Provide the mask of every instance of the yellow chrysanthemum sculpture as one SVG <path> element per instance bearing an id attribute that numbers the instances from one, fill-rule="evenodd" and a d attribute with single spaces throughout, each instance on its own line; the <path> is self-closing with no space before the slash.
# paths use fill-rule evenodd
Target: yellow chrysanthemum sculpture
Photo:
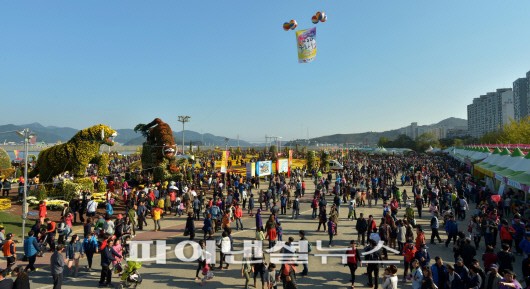
<path id="1" fill-rule="evenodd" d="M 99 124 L 80 131 L 67 142 L 46 149 L 40 152 L 37 161 L 35 169 L 31 171 L 29 177 L 40 175 L 40 182 L 49 182 L 53 177 L 58 175 L 67 171 L 74 175 L 77 178 L 83 177 L 88 164 L 97 164 L 99 169 L 98 174 L 101 176 L 108 172 L 108 164 L 109 160 L 108 156 L 98 154 L 101 145 L 104 144 L 111 146 L 115 144 L 113 138 L 117 136 L 117 132 L 104 124 Z"/>

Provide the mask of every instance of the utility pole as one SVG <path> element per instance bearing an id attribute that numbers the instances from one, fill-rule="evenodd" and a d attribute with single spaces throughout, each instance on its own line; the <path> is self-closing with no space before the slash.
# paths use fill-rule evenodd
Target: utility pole
<path id="1" fill-rule="evenodd" d="M 25 152 L 24 159 L 25 163 L 24 170 L 24 180 L 23 197 L 22 220 L 22 239 L 24 242 L 25 236 L 25 228 L 27 216 L 27 199 L 28 177 L 27 178 L 28 171 L 28 159 L 29 143 L 30 139 L 34 137 L 34 134 L 30 132 L 29 127 L 19 132 L 17 131 L 18 135 L 24 138 L 24 148 Z"/>
<path id="2" fill-rule="evenodd" d="M 185 123 L 189 121 L 191 117 L 189 116 L 178 116 L 178 121 L 182 123 L 182 128 L 183 126 L 182 133 L 182 153 L 184 156 L 185 146 L 184 135 Z"/>

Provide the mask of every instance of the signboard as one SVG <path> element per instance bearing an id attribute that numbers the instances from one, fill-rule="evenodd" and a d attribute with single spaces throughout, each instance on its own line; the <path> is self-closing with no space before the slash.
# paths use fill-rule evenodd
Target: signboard
<path id="1" fill-rule="evenodd" d="M 246 175 L 247 179 L 249 179 L 255 176 L 256 168 L 256 163 L 247 163 L 246 166 Z"/>
<path id="2" fill-rule="evenodd" d="M 256 163 L 256 175 L 260 177 L 263 176 L 267 176 L 272 174 L 272 161 L 261 161 Z"/>
<path id="3" fill-rule="evenodd" d="M 289 170 L 289 163 L 288 159 L 278 159 L 277 164 L 277 169 L 278 173 L 287 173 Z"/>

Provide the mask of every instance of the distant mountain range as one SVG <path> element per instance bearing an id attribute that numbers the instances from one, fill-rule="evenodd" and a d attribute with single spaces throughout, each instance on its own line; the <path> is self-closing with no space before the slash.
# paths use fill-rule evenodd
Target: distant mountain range
<path id="1" fill-rule="evenodd" d="M 346 134 L 337 134 L 309 139 L 310 143 L 318 143 L 339 144 L 352 143 L 357 144 L 361 143 L 372 144 L 376 144 L 382 136 L 392 140 L 402 134 L 406 134 L 406 131 L 410 126 L 382 132 L 370 132 Z M 420 133 L 438 128 L 453 129 L 463 129 L 467 130 L 467 120 L 459 118 L 450 117 L 435 124 L 418 126 L 418 130 Z"/>
<path id="2" fill-rule="evenodd" d="M 19 131 L 27 127 L 37 135 L 37 142 L 54 143 L 59 141 L 64 142 L 68 141 L 79 130 L 74 128 L 50 126 L 45 127 L 39 123 L 33 123 L 24 125 L 16 125 L 10 124 L 4 125 L 0 125 L 0 132 L 13 131 Z M 370 132 L 346 134 L 338 134 L 314 138 L 310 139 L 311 143 L 327 143 L 332 144 L 359 143 L 376 144 L 381 137 L 386 137 L 390 139 L 394 139 L 401 134 L 405 134 L 405 132 L 409 127 L 402 128 L 381 132 Z M 201 134 L 195 131 L 185 130 L 185 136 L 186 147 L 189 143 L 216 146 L 225 146 L 225 137 L 221 136 L 216 136 L 209 133 Z M 467 120 L 458 118 L 451 117 L 443 120 L 435 124 L 418 126 L 420 132 L 442 127 L 446 129 L 467 129 Z M 135 133 L 133 129 L 117 129 L 118 135 L 114 140 L 123 145 L 141 145 L 145 140 L 140 133 Z M 0 134 L 0 143 L 9 142 L 21 143 L 22 141 L 20 137 L 14 133 L 8 133 L 4 134 Z M 178 145 L 182 145 L 182 131 L 176 132 L 174 130 L 173 135 Z M 256 146 L 256 145 L 243 140 L 239 140 L 239 145 L 243 147 Z M 237 146 L 237 140 L 230 139 L 227 146 Z"/>
<path id="3" fill-rule="evenodd" d="M 30 123 L 32 124 L 20 125 L 9 124 L 5 125 L 0 125 L 0 132 L 15 131 L 19 131 L 25 128 L 28 128 L 37 135 L 37 142 L 53 143 L 57 143 L 58 141 L 65 142 L 71 139 L 79 130 L 74 128 L 50 126 L 46 127 L 38 123 Z M 225 146 L 225 137 L 221 136 L 217 136 L 208 133 L 202 134 L 189 130 L 185 130 L 184 138 L 187 147 L 191 141 L 194 144 L 199 144 L 217 146 Z M 135 133 L 133 129 L 117 129 L 118 136 L 114 140 L 123 145 L 141 145 L 146 139 L 139 133 Z M 4 134 L 0 134 L 0 143 L 9 142 L 21 143 L 22 141 L 20 137 L 14 133 L 8 133 Z M 176 132 L 174 130 L 173 135 L 178 145 L 182 145 L 182 131 Z M 244 140 L 239 140 L 239 145 L 244 147 L 252 145 Z M 237 140 L 230 139 L 227 146 L 237 146 Z"/>

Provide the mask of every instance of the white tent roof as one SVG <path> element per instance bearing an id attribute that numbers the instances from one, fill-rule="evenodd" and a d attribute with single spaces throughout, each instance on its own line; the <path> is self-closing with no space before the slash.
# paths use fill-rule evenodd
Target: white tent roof
<path id="1" fill-rule="evenodd" d="M 509 170 L 510 169 L 517 172 L 526 172 L 530 174 L 530 159 L 525 158 L 521 158 L 519 159 L 509 166 Z"/>

